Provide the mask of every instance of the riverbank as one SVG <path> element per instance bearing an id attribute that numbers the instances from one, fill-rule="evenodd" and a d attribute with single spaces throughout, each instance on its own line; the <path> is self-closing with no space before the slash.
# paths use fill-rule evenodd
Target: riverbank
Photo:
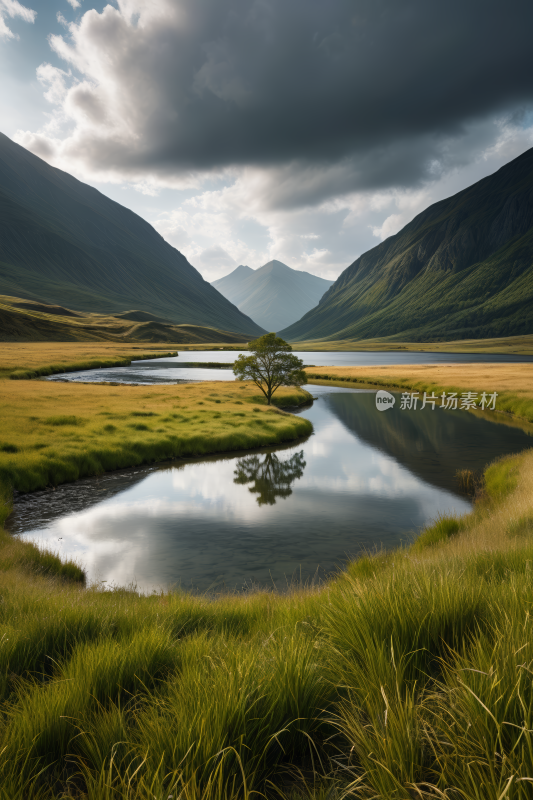
<path id="1" fill-rule="evenodd" d="M 475 353 L 500 354 L 533 355 L 533 334 L 525 335 L 487 339 L 467 339 L 437 342 L 405 342 L 383 339 L 365 340 L 343 340 L 337 341 L 315 340 L 296 342 L 291 342 L 294 350 L 330 352 L 345 351 L 375 352 L 396 351 L 448 353 Z"/>
<path id="2" fill-rule="evenodd" d="M 63 343 L 51 342 L 11 343 L 1 344 L 0 367 L 0 380 L 5 378 L 29 380 L 38 377 L 86 369 L 94 369 L 102 367 L 127 366 L 134 360 L 142 360 L 177 356 L 177 346 L 162 346 L 107 343 L 103 342 L 69 342 Z"/>
<path id="3" fill-rule="evenodd" d="M 167 800 L 170 795 L 188 800 L 246 800 L 253 791 L 295 798 L 431 798 L 456 797 L 466 800 L 527 800 L 533 775 L 533 632 L 531 628 L 533 541 L 533 454 L 531 450 L 492 464 L 486 471 L 473 512 L 461 518 L 442 518 L 426 529 L 410 547 L 359 558 L 326 584 L 294 588 L 284 595 L 263 592 L 207 598 L 179 591 L 140 596 L 133 587 L 104 590 L 103 586 L 84 587 L 81 568 L 2 533 L 0 544 L 0 800 Z M 160 456 L 160 448 L 227 442 L 246 434 L 262 442 L 305 420 L 262 405 L 257 388 L 224 382 L 171 386 L 110 386 L 3 380 L 0 384 L 2 409 L 10 423 L 2 430 L 0 461 L 23 486 L 69 479 L 82 464 L 103 469 L 115 458 Z M 421 367 L 425 376 L 390 367 L 398 381 L 438 381 L 433 369 L 443 370 L 442 384 L 468 390 L 487 374 L 494 380 L 478 390 L 507 392 L 528 401 L 529 376 L 524 390 L 505 369 L 472 375 L 473 364 L 463 373 L 448 372 L 456 367 Z M 394 383 L 390 368 L 358 368 L 355 387 L 363 381 Z M 305 397 L 296 390 L 279 391 L 289 404 Z M 0 488 L 0 508 L 8 509 L 6 482 Z"/>
<path id="4" fill-rule="evenodd" d="M 393 391 L 424 392 L 440 396 L 444 393 L 456 392 L 460 398 L 462 392 L 471 391 L 480 395 L 484 392 L 490 394 L 497 392 L 496 411 L 533 424 L 533 364 L 521 364 L 483 363 L 478 364 L 414 365 L 378 367 L 317 367 L 307 370 L 309 383 L 344 386 L 381 388 Z"/>
<path id="5" fill-rule="evenodd" d="M 441 519 L 408 548 L 359 559 L 323 587 L 296 587 L 287 594 L 221 595 L 217 600 L 175 592 L 140 596 L 133 590 L 84 589 L 70 579 L 36 574 L 13 563 L 0 571 L 3 645 L 0 651 L 0 685 L 4 713 L 0 721 L 0 797 L 13 799 L 118 798 L 246 798 L 252 791 L 276 792 L 284 797 L 370 797 L 439 797 L 439 791 L 455 790 L 458 797 L 497 800 L 509 786 L 513 800 L 528 799 L 533 771 L 533 694 L 528 672 L 533 662 L 530 565 L 533 560 L 533 450 L 489 467 L 474 512 L 460 519 Z"/>
<path id="6" fill-rule="evenodd" d="M 19 491 L 26 492 L 121 468 L 179 457 L 248 449 L 281 443 L 312 433 L 312 425 L 305 418 L 285 413 L 278 406 L 295 406 L 311 400 L 310 394 L 300 389 L 280 388 L 275 396 L 276 405 L 267 407 L 257 388 L 248 383 L 216 381 L 207 383 L 154 386 L 81 384 L 38 381 L 2 381 L 1 386 L 1 409 L 4 426 L 0 436 L 0 485 Z"/>
<path id="7" fill-rule="evenodd" d="M 29 379 L 36 376 L 109 366 L 126 365 L 136 360 L 175 356 L 158 348 L 151 349 L 100 343 L 36 343 L 31 345 L 18 343 L 3 346 L 0 361 L 0 409 L 3 424 L 0 433 L 0 528 L 10 513 L 14 491 L 28 492 L 122 468 L 182 457 L 256 448 L 294 440 L 312 433 L 312 426 L 305 418 L 285 413 L 282 409 L 311 401 L 311 395 L 304 390 L 281 387 L 275 395 L 273 407 L 267 407 L 257 388 L 247 383 L 212 382 L 200 384 L 149 386 L 60 383 Z M 83 571 L 73 563 L 63 564 L 52 554 L 17 540 L 0 530 L 0 570 L 16 563 L 34 572 L 65 574 L 81 582 L 85 581 Z"/>

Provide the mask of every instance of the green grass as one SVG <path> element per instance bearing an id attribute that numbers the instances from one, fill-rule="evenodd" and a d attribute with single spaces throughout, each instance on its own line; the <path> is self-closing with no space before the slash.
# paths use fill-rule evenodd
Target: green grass
<path id="1" fill-rule="evenodd" d="M 412 547 L 414 554 L 434 545 L 440 544 L 446 541 L 452 536 L 458 534 L 461 528 L 460 520 L 451 516 L 440 516 L 434 523 L 426 528 L 417 538 Z"/>
<path id="2" fill-rule="evenodd" d="M 327 584 L 312 588 L 294 586 L 284 595 L 262 592 L 210 597 L 170 591 L 141 596 L 133 590 L 84 589 L 74 574 L 61 576 L 59 558 L 46 574 L 20 559 L 7 563 L 0 548 L 0 693 L 0 798 L 56 800 L 68 797 L 121 800 L 157 798 L 248 798 L 253 793 L 291 798 L 444 798 L 470 800 L 529 800 L 533 775 L 533 633 L 531 620 L 533 547 L 533 450 L 522 456 L 496 462 L 485 472 L 483 498 L 466 518 L 437 518 L 409 548 L 363 556 Z"/>
<path id="3" fill-rule="evenodd" d="M 130 466 L 188 456 L 247 449 L 280 443 L 308 435 L 312 432 L 312 425 L 305 418 L 286 413 L 275 407 L 268 408 L 251 385 L 238 386 L 227 381 L 217 385 L 217 397 L 207 396 L 205 384 L 154 387 L 147 391 L 146 387 L 132 386 L 107 387 L 96 384 L 82 385 L 33 381 L 3 381 L 0 409 L 10 437 L 0 441 L 0 485 L 19 491 L 31 491 Z M 275 396 L 279 405 L 293 406 L 309 400 L 311 396 L 306 391 L 283 388 Z M 201 397 L 206 406 L 201 413 L 193 413 Z M 56 414 L 58 408 L 69 409 L 67 414 Z M 178 407 L 181 413 L 169 413 Z M 235 411 L 243 415 L 236 420 Z M 256 407 L 261 413 L 257 420 Z"/>

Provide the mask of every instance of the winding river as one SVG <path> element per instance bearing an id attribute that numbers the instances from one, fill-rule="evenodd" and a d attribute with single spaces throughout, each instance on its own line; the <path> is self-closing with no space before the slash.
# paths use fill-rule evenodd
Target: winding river
<path id="1" fill-rule="evenodd" d="M 459 492 L 454 474 L 459 467 L 479 471 L 494 458 L 532 446 L 533 440 L 527 431 L 463 411 L 401 410 L 398 403 L 384 414 L 376 410 L 374 392 L 321 386 L 308 386 L 316 399 L 312 405 L 296 411 L 313 421 L 314 435 L 291 445 L 131 469 L 20 497 L 7 525 L 11 531 L 44 544 L 65 557 L 74 557 L 85 567 L 90 581 L 101 581 L 108 586 L 135 586 L 144 593 L 177 586 L 202 592 L 221 589 L 245 591 L 259 585 L 283 590 L 294 582 L 322 580 L 360 552 L 410 542 L 421 528 L 440 514 L 465 513 L 470 507 L 470 500 Z M 166 382 L 176 382 L 174 364 L 141 364 L 121 370 L 96 370 L 84 381 L 113 371 L 116 380 L 130 380 L 133 372 L 139 382 L 159 382 L 166 371 Z M 305 362 L 317 364 L 316 354 L 331 365 L 333 354 L 354 359 L 354 353 L 304 354 Z M 220 351 L 218 360 L 223 363 L 236 354 Z M 218 381 L 226 370 L 213 369 Z M 184 355 L 200 361 L 198 353 Z"/>

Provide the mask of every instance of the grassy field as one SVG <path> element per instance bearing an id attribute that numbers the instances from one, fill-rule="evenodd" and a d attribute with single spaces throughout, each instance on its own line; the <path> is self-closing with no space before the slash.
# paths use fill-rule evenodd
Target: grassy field
<path id="1" fill-rule="evenodd" d="M 338 341 L 315 340 L 292 342 L 293 349 L 297 351 L 336 352 L 395 352 L 399 351 L 449 353 L 485 353 L 502 354 L 533 355 L 533 334 L 489 339 L 469 339 L 444 342 L 398 342 L 385 339 L 346 340 Z M 225 344 L 186 344 L 179 344 L 180 350 L 211 349 L 243 349 L 239 345 Z"/>
<path id="2" fill-rule="evenodd" d="M 204 800 L 249 800 L 254 793 L 293 800 L 343 800 L 347 797 L 381 800 L 525 800 L 531 797 L 533 775 L 533 643 L 531 615 L 533 597 L 533 450 L 488 466 L 471 515 L 438 518 L 407 548 L 364 556 L 323 586 L 294 587 L 289 592 L 209 597 L 173 592 L 141 596 L 133 590 L 86 587 L 80 567 L 0 533 L 0 800 Z M 257 388 L 224 382 L 170 386 L 106 386 L 0 380 L 3 427 L 0 448 L 0 509 L 7 514 L 11 488 L 27 489 L 154 458 L 253 446 L 309 433 L 309 422 L 262 405 Z M 351 376 L 391 386 L 397 380 L 500 391 L 529 402 L 531 371 L 469 366 L 469 372 L 453 367 L 418 373 L 364 369 Z M 44 351 L 2 368 L 39 369 L 52 357 Z M 303 393 L 286 389 L 281 401 L 296 403 Z"/>
<path id="3" fill-rule="evenodd" d="M 147 386 L 52 383 L 41 381 L 3 381 L 0 385 L 0 412 L 5 423 L 0 434 L 0 482 L 18 491 L 29 491 L 124 467 L 185 456 L 244 449 L 282 442 L 310 434 L 313 428 L 306 419 L 287 414 L 275 407 L 266 407 L 257 389 L 251 385 L 223 381 L 198 384 Z M 275 396 L 278 405 L 292 405 L 301 403 L 311 396 L 302 390 L 280 389 Z"/>
<path id="4" fill-rule="evenodd" d="M 130 343 L 80 342 L 59 343 L 51 342 L 34 342 L 32 343 L 5 343 L 1 344 L 0 365 L 0 380 L 7 378 L 16 379 L 26 379 L 63 372 L 91 368 L 129 365 L 132 360 L 178 355 L 177 349 L 168 350 L 167 346 L 134 345 Z"/>
<path id="5" fill-rule="evenodd" d="M 533 423 L 533 364 L 488 364 L 426 365 L 415 365 L 376 367 L 317 367 L 306 370 L 311 383 L 335 383 L 339 385 L 366 386 L 380 387 L 403 391 L 433 392 L 438 395 L 444 391 L 461 393 L 467 391 L 492 393 L 497 392 L 496 410 Z"/>
<path id="6" fill-rule="evenodd" d="M 475 339 L 467 339 L 444 342 L 399 342 L 386 339 L 343 340 L 334 342 L 323 340 L 314 340 L 292 343 L 295 350 L 328 352 L 345 351 L 349 352 L 358 351 L 368 352 L 397 351 L 449 353 L 475 353 L 533 355 L 533 334 L 497 338 Z"/>
<path id="7" fill-rule="evenodd" d="M 533 774 L 533 641 L 531 625 L 533 542 L 533 451 L 492 465 L 486 473 L 484 490 L 472 514 L 460 519 L 440 519 L 409 548 L 362 558 L 326 585 L 309 589 L 296 587 L 287 594 L 261 593 L 210 598 L 170 592 L 141 597 L 133 591 L 85 589 L 72 576 L 54 577 L 34 573 L 14 556 L 1 572 L 1 647 L 0 796 L 4 800 L 78 798 L 105 799 L 248 798 L 255 792 L 290 798 L 459 798 L 466 800 L 530 799 Z"/>

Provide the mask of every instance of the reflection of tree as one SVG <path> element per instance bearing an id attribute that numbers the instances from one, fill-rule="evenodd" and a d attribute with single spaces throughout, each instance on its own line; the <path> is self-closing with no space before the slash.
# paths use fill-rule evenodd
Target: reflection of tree
<path id="1" fill-rule="evenodd" d="M 234 473 L 235 477 L 234 482 L 238 484 L 254 483 L 248 490 L 258 495 L 257 500 L 259 505 L 267 504 L 274 505 L 277 497 L 286 498 L 292 494 L 291 484 L 297 479 L 302 477 L 306 463 L 303 458 L 303 450 L 286 460 L 281 462 L 275 453 L 269 453 L 264 456 L 254 455 L 239 459 L 237 463 L 237 468 Z"/>

